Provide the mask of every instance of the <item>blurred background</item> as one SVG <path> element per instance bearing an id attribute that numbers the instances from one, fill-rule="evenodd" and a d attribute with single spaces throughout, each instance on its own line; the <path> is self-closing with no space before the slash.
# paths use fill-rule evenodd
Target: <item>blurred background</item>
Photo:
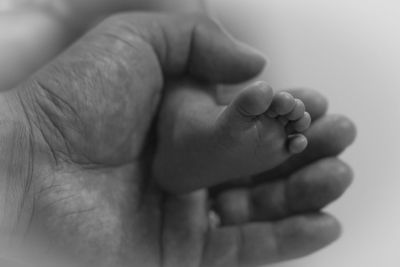
<path id="1" fill-rule="evenodd" d="M 320 252 L 309 257 L 275 266 L 300 267 L 375 266 L 400 267 L 400 138 L 400 33 L 400 2 L 395 0 L 245 0 L 210 0 L 209 4 L 215 14 L 236 37 L 249 43 L 267 54 L 270 60 L 270 65 L 264 77 L 278 88 L 297 86 L 311 87 L 319 90 L 330 98 L 330 112 L 345 114 L 354 120 L 358 128 L 358 137 L 355 144 L 344 153 L 343 158 L 353 166 L 356 177 L 354 184 L 342 199 L 328 208 L 329 212 L 337 216 L 343 224 L 344 235 L 337 242 Z"/>

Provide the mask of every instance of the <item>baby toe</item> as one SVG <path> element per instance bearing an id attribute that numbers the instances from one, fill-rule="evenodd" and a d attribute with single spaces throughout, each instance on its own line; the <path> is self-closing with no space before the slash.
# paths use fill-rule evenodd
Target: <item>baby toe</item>
<path id="1" fill-rule="evenodd" d="M 285 92 L 278 92 L 280 93 L 276 94 L 271 105 L 270 111 L 277 114 L 278 115 L 285 115 L 291 112 L 294 108 L 296 104 L 295 98 L 289 93 Z"/>
<path id="2" fill-rule="evenodd" d="M 288 149 L 290 153 L 295 154 L 302 153 L 300 152 L 304 151 L 308 144 L 308 141 L 306 137 L 302 134 L 295 134 L 288 137 Z"/>
<path id="3" fill-rule="evenodd" d="M 296 121 L 302 118 L 304 114 L 306 109 L 305 110 L 305 105 L 301 100 L 296 98 L 295 101 L 295 106 L 291 112 L 287 115 L 286 116 L 288 120 L 292 121 Z"/>
<path id="4" fill-rule="evenodd" d="M 233 102 L 231 105 L 243 116 L 257 116 L 263 114 L 269 107 L 272 101 L 273 97 L 273 90 L 269 85 L 264 82 L 257 82 L 242 91 Z"/>
<path id="5" fill-rule="evenodd" d="M 305 112 L 303 116 L 299 119 L 295 121 L 291 121 L 288 125 L 288 130 L 290 131 L 299 132 L 303 132 L 309 128 L 311 124 L 311 117 L 309 113 L 307 112 Z"/>

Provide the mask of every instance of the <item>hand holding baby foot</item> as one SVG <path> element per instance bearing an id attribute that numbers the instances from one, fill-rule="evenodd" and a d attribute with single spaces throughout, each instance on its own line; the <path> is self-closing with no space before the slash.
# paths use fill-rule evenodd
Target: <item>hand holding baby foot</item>
<path id="1" fill-rule="evenodd" d="M 262 174 L 253 179 L 224 184 L 210 190 L 208 194 L 207 203 L 200 204 L 195 200 L 206 199 L 204 192 L 197 192 L 181 196 L 173 196 L 165 203 L 171 212 L 165 219 L 177 233 L 173 242 L 169 242 L 168 251 L 174 251 L 170 266 L 177 266 L 175 259 L 183 260 L 189 266 L 196 259 L 193 247 L 187 245 L 187 236 L 200 239 L 202 235 L 186 227 L 182 227 L 182 222 L 188 222 L 195 226 L 200 226 L 202 221 L 200 214 L 207 217 L 207 206 L 211 205 L 220 221 L 216 228 L 214 219 L 211 227 L 205 227 L 207 236 L 205 245 L 202 249 L 202 266 L 262 266 L 266 264 L 295 258 L 309 254 L 337 239 L 340 234 L 340 225 L 336 219 L 320 210 L 342 195 L 352 181 L 352 172 L 345 163 L 335 157 L 354 141 L 355 133 L 354 125 L 344 116 L 325 115 L 327 107 L 326 99 L 314 91 L 303 89 L 294 89 L 289 92 L 304 101 L 308 107 L 314 122 L 305 134 L 311 143 L 304 152 L 291 158 L 279 167 Z"/>
<path id="2" fill-rule="evenodd" d="M 61 255 L 79 266 L 139 266 L 148 267 L 171 266 L 217 267 L 224 263 L 228 266 L 256 266 L 307 254 L 324 246 L 335 238 L 336 228 L 331 219 L 319 216 L 288 217 L 284 222 L 263 222 L 258 224 L 232 225 L 228 228 L 210 226 L 208 217 L 210 198 L 205 185 L 196 192 L 183 196 L 167 194 L 158 188 L 151 173 L 153 158 L 151 143 L 147 138 L 156 113 L 164 77 L 173 78 L 185 74 L 193 78 L 220 83 L 237 82 L 254 76 L 262 67 L 262 59 L 239 46 L 224 36 L 211 21 L 191 17 L 172 17 L 160 15 L 126 14 L 111 18 L 79 41 L 61 56 L 18 88 L 0 95 L 0 141 L 2 195 L 9 206 L 0 206 L 9 221 L 2 220 L 1 230 L 10 229 L 23 233 L 24 245 L 34 244 L 29 249 L 44 249 L 45 260 L 51 255 Z M 326 168 L 311 166 L 317 172 L 326 172 Z M 1 238 L 2 244 L 8 240 Z"/>
<path id="3" fill-rule="evenodd" d="M 304 103 L 287 92 L 274 93 L 272 88 L 263 82 L 257 82 L 245 89 L 226 107 L 217 104 L 209 89 L 201 88 L 197 85 L 187 83 L 171 89 L 167 94 L 160 119 L 159 136 L 159 145 L 155 163 L 155 174 L 164 189 L 175 192 L 186 192 L 212 182 L 218 183 L 266 171 L 278 165 L 294 154 L 299 153 L 307 147 L 307 138 L 301 133 L 307 130 L 311 122 L 310 115 L 306 112 Z"/>
<path id="4" fill-rule="evenodd" d="M 22 244 L 47 255 L 59 254 L 79 262 L 80 266 L 134 266 L 153 267 L 164 266 L 172 252 L 165 253 L 165 243 L 175 237 L 166 238 L 165 233 L 172 232 L 171 225 L 165 223 L 164 193 L 157 186 L 151 174 L 153 156 L 150 130 L 155 118 L 164 85 L 164 81 L 185 75 L 214 83 L 235 82 L 249 78 L 261 71 L 265 61 L 260 55 L 237 43 L 223 33 L 219 27 L 209 19 L 198 16 L 176 16 L 157 14 L 134 14 L 129 13 L 109 18 L 82 38 L 52 62 L 18 87 L 0 95 L 0 158 L 0 172 L 4 174 L 2 179 L 1 194 L 7 201 L 0 201 L 0 210 L 5 212 L 7 221 L 1 218 L 0 233 L 17 231 L 24 234 Z M 6 249 L 10 249 L 6 238 L 1 235 L 0 250 L 2 254 L 2 242 Z M 203 242 L 189 240 L 197 246 Z"/>

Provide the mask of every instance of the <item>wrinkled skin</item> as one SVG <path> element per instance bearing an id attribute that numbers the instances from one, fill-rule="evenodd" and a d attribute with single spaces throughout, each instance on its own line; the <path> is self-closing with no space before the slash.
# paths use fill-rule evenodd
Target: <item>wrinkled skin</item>
<path id="1" fill-rule="evenodd" d="M 237 187 L 221 186 L 211 195 L 205 187 L 183 195 L 167 195 L 159 190 L 152 177 L 152 160 L 155 142 L 152 128 L 162 96 L 162 89 L 167 79 L 193 78 L 208 83 L 232 83 L 242 81 L 254 76 L 262 69 L 264 62 L 259 55 L 242 47 L 223 35 L 216 25 L 204 18 L 192 16 L 167 17 L 162 15 L 124 14 L 107 20 L 21 86 L 1 95 L 0 120 L 3 126 L 0 132 L 0 155 L 3 159 L 0 169 L 4 174 L 2 194 L 14 204 L 5 210 L 12 213 L 0 227 L 26 233 L 21 237 L 32 254 L 43 252 L 77 262 L 85 266 L 254 266 L 306 255 L 330 243 L 338 237 L 340 231 L 337 220 L 318 211 L 342 194 L 351 181 L 351 172 L 347 165 L 335 157 L 354 140 L 355 128 L 348 119 L 340 116 L 323 116 L 326 110 L 326 102 L 316 93 L 301 89 L 292 91 L 306 103 L 315 121 L 308 133 L 310 148 L 303 154 L 291 159 L 283 165 L 240 186 L 241 193 L 266 190 L 270 193 L 257 195 L 248 207 L 229 205 L 238 192 Z M 216 202 L 222 225 L 218 227 L 209 222 L 209 202 Z M 16 188 L 10 193 L 3 188 Z"/>
<path id="2" fill-rule="evenodd" d="M 11 89 L 17 84 L 53 58 L 64 48 L 69 45 L 77 38 L 85 33 L 88 29 L 101 20 L 112 14 L 129 10 L 151 10 L 163 12 L 203 12 L 204 5 L 202 0 L 38 0 L 7 0 L 1 8 L 0 27 L 2 38 L 0 44 L 1 51 L 0 58 L 1 65 L 0 74 L 0 91 Z"/>

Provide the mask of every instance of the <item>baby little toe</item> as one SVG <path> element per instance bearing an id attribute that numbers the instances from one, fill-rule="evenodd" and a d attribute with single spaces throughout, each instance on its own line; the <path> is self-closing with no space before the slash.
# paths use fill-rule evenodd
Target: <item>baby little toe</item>
<path id="1" fill-rule="evenodd" d="M 295 134 L 288 137 L 288 151 L 293 154 L 297 154 L 302 152 L 303 151 L 304 151 L 308 144 L 308 141 L 306 137 L 302 134 Z"/>

